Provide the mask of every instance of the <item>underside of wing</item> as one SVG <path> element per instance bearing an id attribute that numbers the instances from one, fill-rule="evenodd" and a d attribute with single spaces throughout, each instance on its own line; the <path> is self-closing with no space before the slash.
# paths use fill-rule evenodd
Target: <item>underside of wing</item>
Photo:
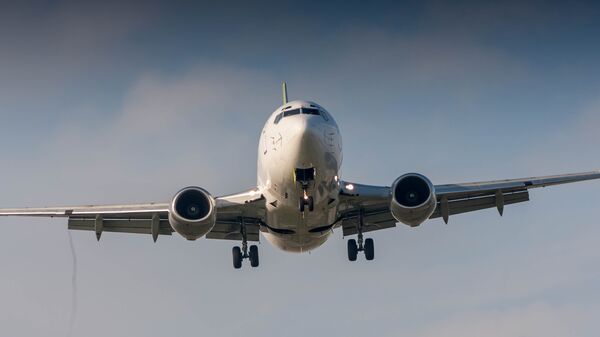
<path id="1" fill-rule="evenodd" d="M 68 229 L 73 230 L 87 230 L 96 232 L 98 240 L 103 232 L 133 233 L 136 234 L 152 234 L 155 238 L 159 235 L 171 235 L 173 231 L 169 223 L 168 216 L 169 203 L 149 203 L 144 204 L 89 206 L 57 207 L 5 209 L 0 210 L 0 216 L 20 216 L 43 217 L 64 217 L 68 218 Z"/>
<path id="2" fill-rule="evenodd" d="M 147 203 L 141 204 L 90 206 L 49 207 L 37 208 L 22 208 L 0 209 L 0 216 L 47 217 L 59 217 L 68 218 L 68 230 L 83 230 L 95 232 L 98 240 L 103 232 L 129 233 L 136 234 L 151 234 L 155 241 L 159 235 L 171 235 L 174 231 L 169 219 L 170 203 Z M 241 240 L 244 230 L 248 241 L 259 241 L 260 226 L 264 218 L 264 199 L 257 189 L 252 189 L 241 193 L 215 198 L 216 216 L 214 225 L 206 235 L 206 238 L 215 239 Z"/>
<path id="3" fill-rule="evenodd" d="M 504 211 L 504 206 L 517 203 L 529 201 L 529 189 L 558 185 L 596 179 L 600 178 L 600 171 L 593 171 L 593 172 L 537 177 L 479 182 L 456 184 L 436 185 L 435 189 L 437 202 L 437 206 L 431 217 L 432 218 L 442 217 L 447 224 L 450 215 L 459 214 L 489 208 L 497 208 L 501 216 Z"/>
<path id="4" fill-rule="evenodd" d="M 242 231 L 245 231 L 246 237 L 248 241 L 258 242 L 261 225 L 264 221 L 265 217 L 265 199 L 257 188 L 248 191 L 240 193 L 217 198 L 217 221 L 214 227 L 206 236 L 207 239 L 217 239 L 241 241 L 243 237 Z"/>
<path id="5" fill-rule="evenodd" d="M 442 217 L 447 224 L 451 215 L 459 214 L 491 208 L 497 208 L 500 214 L 504 214 L 504 206 L 529 201 L 529 189 L 596 179 L 600 179 L 600 171 L 582 173 L 492 181 L 438 185 L 433 186 L 435 204 L 433 204 L 428 218 L 437 218 Z M 382 186 L 371 186 L 345 182 L 342 185 L 340 197 L 341 213 L 339 222 L 343 228 L 344 235 L 357 234 L 361 215 L 363 219 L 363 232 L 393 227 L 399 222 L 393 215 L 390 208 L 396 189 L 395 183 L 392 187 Z"/>
<path id="6" fill-rule="evenodd" d="M 380 186 L 374 186 L 345 182 L 341 183 L 339 210 L 340 208 L 340 219 L 337 225 L 342 227 L 343 235 L 345 236 L 357 234 L 360 224 L 360 217 L 363 217 L 362 231 L 367 232 L 396 227 L 397 220 L 392 215 L 389 207 L 391 199 L 391 194 L 390 187 Z"/>
<path id="7" fill-rule="evenodd" d="M 435 189 L 437 196 L 460 197 L 474 197 L 488 195 L 496 191 L 500 190 L 504 192 L 512 192 L 530 189 L 590 180 L 596 179 L 600 179 L 600 171 L 592 171 L 592 172 L 536 177 L 478 182 L 455 184 L 436 185 Z"/>

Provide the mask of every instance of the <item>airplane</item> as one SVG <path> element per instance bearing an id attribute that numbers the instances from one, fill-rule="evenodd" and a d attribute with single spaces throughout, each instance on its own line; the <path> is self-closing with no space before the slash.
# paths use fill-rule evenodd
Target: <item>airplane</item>
<path id="1" fill-rule="evenodd" d="M 203 188 L 195 186 L 186 187 L 177 192 L 170 202 L 118 205 L 0 209 L 0 216 L 67 217 L 69 230 L 85 230 L 95 232 L 98 242 L 103 232 L 150 234 L 155 242 L 160 235 L 171 235 L 175 232 L 191 242 L 200 238 L 241 241 L 241 246 L 232 247 L 233 268 L 240 269 L 245 259 L 249 260 L 251 267 L 259 267 L 258 247 L 248 242 L 258 242 L 261 234 L 276 247 L 287 252 L 309 252 L 324 244 L 336 228 L 341 228 L 344 237 L 357 235 L 347 241 L 347 253 L 349 261 L 356 261 L 359 252 L 363 252 L 367 261 L 375 259 L 373 238 L 364 238 L 364 233 L 391 228 L 401 223 L 416 228 L 428 219 L 441 218 L 447 224 L 450 216 L 495 207 L 503 215 L 504 206 L 529 201 L 529 189 L 600 178 L 600 171 L 518 179 L 435 185 L 423 174 L 409 173 L 401 175 L 389 186 L 373 186 L 342 180 L 340 173 L 342 162 L 342 140 L 339 128 L 331 114 L 319 104 L 302 100 L 288 101 L 287 86 L 283 83 L 282 88 L 283 104 L 272 113 L 261 132 L 258 149 L 257 172 L 257 186 L 237 194 L 215 197 Z"/>

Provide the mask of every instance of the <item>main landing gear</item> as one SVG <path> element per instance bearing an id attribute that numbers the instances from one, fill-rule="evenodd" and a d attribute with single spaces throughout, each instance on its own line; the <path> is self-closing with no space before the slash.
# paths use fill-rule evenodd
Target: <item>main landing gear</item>
<path id="1" fill-rule="evenodd" d="M 371 238 L 367 238 L 363 243 L 360 238 L 357 244 L 357 241 L 353 239 L 348 240 L 348 257 L 349 261 L 357 261 L 358 251 L 363 251 L 365 255 L 366 260 L 370 261 L 374 259 L 374 240 Z"/>
<path id="2" fill-rule="evenodd" d="M 255 244 L 248 247 L 246 229 L 244 220 L 242 217 L 241 222 L 242 247 L 237 246 L 232 248 L 233 265 L 235 269 L 239 269 L 242 267 L 242 263 L 244 259 L 249 259 L 252 267 L 259 267 L 259 257 L 258 248 Z"/>
<path id="3" fill-rule="evenodd" d="M 350 239 L 347 243 L 348 257 L 349 261 L 356 261 L 357 259 L 358 252 L 362 251 L 365 255 L 366 260 L 370 261 L 374 259 L 374 241 L 371 237 L 363 241 L 363 237 L 364 219 L 363 210 L 360 210 L 359 215 L 359 220 L 357 225 L 358 241 L 354 239 Z"/>
<path id="4" fill-rule="evenodd" d="M 243 259 L 249 259 L 252 267 L 259 267 L 259 260 L 258 247 L 255 245 L 251 245 L 248 250 L 247 244 L 241 248 L 239 246 L 233 247 L 232 251 L 233 259 L 233 265 L 235 269 L 240 269 L 242 266 Z"/>

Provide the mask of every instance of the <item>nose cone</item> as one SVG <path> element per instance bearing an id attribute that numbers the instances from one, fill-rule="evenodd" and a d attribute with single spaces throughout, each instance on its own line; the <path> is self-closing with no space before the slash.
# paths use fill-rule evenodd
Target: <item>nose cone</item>
<path id="1" fill-rule="evenodd" d="M 323 136 L 323 132 L 318 122 L 317 122 L 310 116 L 298 116 L 299 118 L 295 122 L 291 144 L 296 149 L 294 149 L 302 166 L 310 167 L 315 159 L 315 157 L 320 155 L 323 149 L 323 144 L 322 140 Z"/>
<path id="2" fill-rule="evenodd" d="M 321 142 L 321 140 L 323 135 L 321 129 L 317 123 L 315 123 L 311 117 L 304 118 L 304 120 L 300 132 L 300 136 L 302 145 L 310 147 L 318 146 Z"/>

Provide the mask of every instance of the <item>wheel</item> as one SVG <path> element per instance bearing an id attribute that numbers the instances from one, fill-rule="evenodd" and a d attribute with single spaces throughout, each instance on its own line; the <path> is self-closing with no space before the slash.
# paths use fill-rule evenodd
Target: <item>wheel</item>
<path id="1" fill-rule="evenodd" d="M 305 208 L 305 202 L 303 198 L 300 198 L 299 205 L 299 210 L 302 214 L 304 212 Z"/>
<path id="2" fill-rule="evenodd" d="M 241 248 L 237 246 L 235 247 L 233 247 L 232 252 L 233 261 L 233 265 L 235 269 L 240 269 L 242 265 L 242 261 L 243 257 L 241 252 Z"/>
<path id="3" fill-rule="evenodd" d="M 312 196 L 311 197 L 310 196 L 308 200 L 308 204 L 309 208 L 308 206 L 310 212 L 314 211 L 314 200 Z"/>
<path id="4" fill-rule="evenodd" d="M 259 258 L 258 247 L 255 245 L 251 245 L 249 251 L 249 256 L 250 262 L 252 267 L 258 267 L 259 265 Z"/>
<path id="5" fill-rule="evenodd" d="M 352 239 L 349 239 L 347 243 L 348 253 L 348 257 L 349 261 L 357 261 L 358 247 L 356 243 L 356 240 Z"/>
<path id="6" fill-rule="evenodd" d="M 374 241 L 372 238 L 368 238 L 367 240 L 366 238 L 364 245 L 364 249 L 366 260 L 370 261 L 374 259 Z"/>

